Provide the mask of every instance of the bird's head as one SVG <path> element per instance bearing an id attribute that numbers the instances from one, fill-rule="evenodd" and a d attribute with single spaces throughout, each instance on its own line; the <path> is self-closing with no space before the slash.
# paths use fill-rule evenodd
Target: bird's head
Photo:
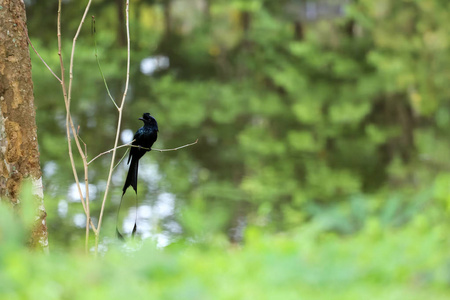
<path id="1" fill-rule="evenodd" d="M 143 124 L 146 124 L 156 126 L 157 129 L 157 123 L 155 118 L 150 115 L 150 113 L 144 113 L 142 117 L 138 119 L 141 120 L 145 123 Z"/>

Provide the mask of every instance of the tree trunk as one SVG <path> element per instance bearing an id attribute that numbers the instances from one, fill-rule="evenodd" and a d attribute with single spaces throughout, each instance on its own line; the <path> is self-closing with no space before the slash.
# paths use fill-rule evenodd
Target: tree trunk
<path id="1" fill-rule="evenodd" d="M 46 214 L 43 201 L 42 176 L 40 167 L 33 91 L 33 85 L 31 77 L 31 64 L 27 40 L 25 6 L 22 0 L 0 0 L 0 142 L 0 196 L 3 200 L 8 199 L 13 207 L 19 207 L 21 182 L 28 177 L 33 182 L 33 193 L 40 209 L 36 213 L 36 222 L 31 233 L 29 243 L 31 247 L 40 247 L 46 250 L 48 246 L 46 219 Z"/>

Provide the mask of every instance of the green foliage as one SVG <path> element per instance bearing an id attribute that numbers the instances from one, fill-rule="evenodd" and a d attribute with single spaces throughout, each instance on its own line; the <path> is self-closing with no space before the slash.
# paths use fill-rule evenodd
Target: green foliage
<path id="1" fill-rule="evenodd" d="M 51 249 L 50 255 L 30 251 L 24 247 L 22 236 L 24 225 L 1 204 L 0 217 L 0 298 L 13 300 L 28 299 L 110 299 L 137 298 L 176 299 L 280 299 L 360 299 L 365 297 L 420 299 L 430 297 L 434 299 L 446 299 L 450 275 L 448 267 L 449 255 L 447 250 L 450 245 L 446 237 L 448 230 L 446 226 L 430 224 L 423 214 L 418 214 L 410 224 L 401 228 L 386 226 L 374 218 L 368 218 L 359 233 L 343 238 L 327 231 L 323 224 L 318 220 L 283 234 L 267 234 L 262 228 L 251 227 L 246 230 L 245 246 L 230 245 L 225 238 L 210 236 L 202 248 L 197 244 L 180 241 L 164 249 L 157 249 L 151 241 L 135 243 L 131 241 L 125 245 L 109 244 L 107 252 L 99 258 L 70 251 L 59 252 Z"/>

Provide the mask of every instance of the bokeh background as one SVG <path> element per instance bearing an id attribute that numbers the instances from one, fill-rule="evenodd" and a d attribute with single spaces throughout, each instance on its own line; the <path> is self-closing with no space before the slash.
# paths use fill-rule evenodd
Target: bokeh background
<path id="1" fill-rule="evenodd" d="M 420 296 L 421 288 L 431 288 L 435 297 L 446 294 L 450 280 L 449 238 L 450 176 L 450 2 L 443 0 L 333 0 L 132 0 L 130 6 L 131 56 L 131 78 L 121 135 L 122 143 L 129 142 L 141 123 L 137 118 L 148 111 L 159 121 L 160 133 L 154 148 L 173 148 L 200 139 L 197 145 L 174 152 L 151 152 L 141 160 L 137 213 L 133 193 L 129 190 L 119 215 L 119 228 L 129 233 L 138 214 L 138 235 L 154 242 L 158 249 L 181 246 L 226 248 L 230 245 L 248 247 L 237 261 L 255 256 L 280 257 L 276 264 L 264 266 L 274 278 L 253 278 L 256 286 L 281 279 L 290 281 L 299 274 L 302 282 L 313 282 L 307 289 L 313 295 L 322 284 L 360 283 L 365 286 L 376 283 L 397 295 L 396 284 L 410 299 Z M 74 189 L 64 132 L 65 111 L 60 86 L 36 56 L 32 55 L 39 142 L 51 247 L 62 249 L 82 244 L 85 221 L 81 205 Z M 94 38 L 89 17 L 78 40 L 75 61 L 72 115 L 91 158 L 113 146 L 117 113 L 107 94 L 94 56 Z M 126 46 L 124 1 L 93 1 L 90 13 L 96 20 L 96 42 L 101 65 L 112 94 L 118 102 L 124 87 L 126 70 Z M 27 0 L 28 34 L 41 55 L 54 70 L 59 70 L 56 34 L 57 1 Z M 125 161 L 115 169 L 112 189 L 107 203 L 102 240 L 106 249 L 113 238 L 116 214 L 127 169 Z M 62 27 L 64 58 L 68 62 L 72 40 L 86 2 L 66 0 L 63 4 Z M 110 159 L 107 154 L 90 166 L 92 216 L 98 216 Z M 371 289 L 345 290 L 356 299 Z M 297 254 L 303 257 L 302 264 L 293 257 Z"/>

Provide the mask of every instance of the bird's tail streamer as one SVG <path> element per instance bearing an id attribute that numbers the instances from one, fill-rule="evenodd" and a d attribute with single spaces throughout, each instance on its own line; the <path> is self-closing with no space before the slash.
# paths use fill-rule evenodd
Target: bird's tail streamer
<path id="1" fill-rule="evenodd" d="M 120 232 L 118 228 L 119 220 L 119 214 L 121 207 L 123 199 L 124 193 L 123 193 L 120 201 L 116 217 L 116 235 L 120 240 L 124 240 L 124 238 L 122 234 Z M 136 233 L 137 229 L 137 219 L 138 201 L 138 196 L 136 191 L 135 206 L 135 221 L 131 236 L 134 237 Z"/>
<path id="2" fill-rule="evenodd" d="M 118 228 L 119 218 L 119 214 L 123 199 L 124 193 L 123 193 L 120 201 L 116 217 L 116 235 L 118 239 L 123 240 L 124 240 L 124 239 L 123 235 L 119 232 Z"/>

